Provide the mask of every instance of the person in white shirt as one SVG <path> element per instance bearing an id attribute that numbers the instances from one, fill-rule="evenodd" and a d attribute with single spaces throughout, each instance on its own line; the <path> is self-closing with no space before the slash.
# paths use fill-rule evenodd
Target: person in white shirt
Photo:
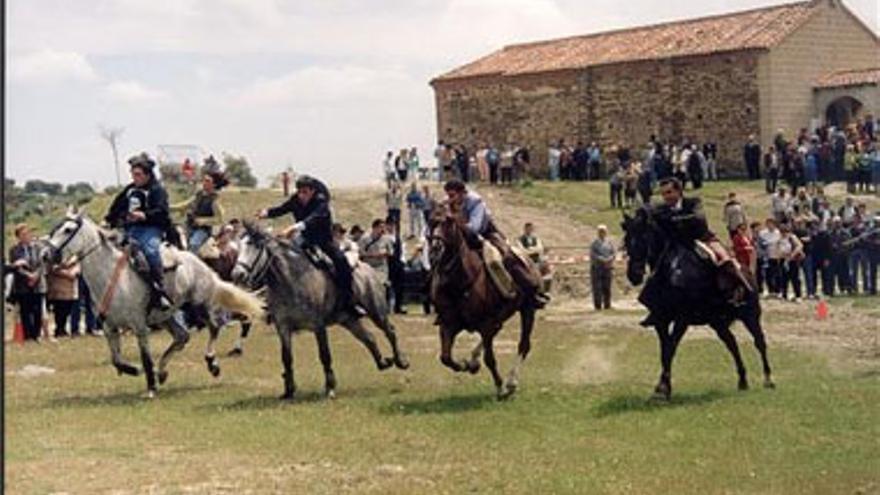
<path id="1" fill-rule="evenodd" d="M 781 233 L 778 228 L 776 220 L 772 218 L 768 218 L 765 223 L 765 228 L 760 231 L 758 235 L 760 240 L 766 248 L 767 262 L 767 266 L 766 281 L 770 295 L 779 297 L 780 291 L 781 272 L 783 259 L 780 250 Z"/>

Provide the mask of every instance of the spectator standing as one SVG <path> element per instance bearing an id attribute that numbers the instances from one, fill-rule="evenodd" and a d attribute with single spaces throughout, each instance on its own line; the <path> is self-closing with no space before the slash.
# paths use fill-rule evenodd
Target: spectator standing
<path id="1" fill-rule="evenodd" d="M 89 288 L 81 273 L 78 277 L 78 288 L 79 300 L 73 306 L 71 313 L 72 328 L 71 326 L 72 335 L 76 336 L 80 334 L 81 315 L 84 310 L 85 314 L 85 332 L 90 335 L 100 336 L 104 333 L 100 329 L 101 325 L 96 316 Z"/>
<path id="2" fill-rule="evenodd" d="M 424 224 L 426 227 L 430 225 L 431 216 L 436 205 L 436 201 L 433 196 L 428 186 L 424 185 L 422 189 L 423 207 L 423 214 Z"/>
<path id="3" fill-rule="evenodd" d="M 470 181 L 470 159 L 467 148 L 463 144 L 459 144 L 455 150 L 455 159 L 456 167 L 458 171 L 458 175 L 461 180 L 466 183 Z"/>
<path id="4" fill-rule="evenodd" d="M 394 162 L 394 166 L 397 178 L 401 183 L 406 183 L 408 176 L 409 169 L 407 164 L 408 158 L 408 150 L 404 149 L 401 149 Z"/>
<path id="5" fill-rule="evenodd" d="M 601 148 L 593 141 L 588 149 L 588 165 L 589 169 L 588 178 L 592 180 L 599 180 L 601 175 L 601 165 L 602 161 Z"/>
<path id="6" fill-rule="evenodd" d="M 409 151 L 406 161 L 407 168 L 408 170 L 407 175 L 411 180 L 415 180 L 419 177 L 420 169 L 420 161 L 416 147 L 412 147 Z"/>
<path id="7" fill-rule="evenodd" d="M 788 287 L 791 286 L 793 293 L 793 301 L 798 302 L 802 296 L 800 275 L 802 263 L 804 256 L 803 245 L 797 236 L 793 234 L 790 225 L 787 223 L 781 226 L 781 235 L 779 243 L 779 252 L 782 260 L 781 269 L 781 299 L 788 299 Z"/>
<path id="8" fill-rule="evenodd" d="M 386 194 L 387 217 L 390 222 L 399 225 L 401 216 L 401 210 L 403 199 L 402 194 L 400 190 L 400 186 L 396 183 L 392 183 L 391 187 Z"/>
<path id="9" fill-rule="evenodd" d="M 813 251 L 813 229 L 818 227 L 818 222 L 811 219 L 807 221 L 807 217 L 802 216 L 795 219 L 792 231 L 801 243 L 804 256 L 801 266 L 803 272 L 807 299 L 814 299 L 817 295 L 817 279 L 816 281 L 817 270 L 815 258 Z"/>
<path id="10" fill-rule="evenodd" d="M 787 194 L 787 191 L 785 187 L 780 187 L 777 192 L 778 193 L 771 198 L 771 212 L 777 226 L 789 219 L 791 212 L 791 201 Z"/>
<path id="11" fill-rule="evenodd" d="M 508 145 L 505 149 L 501 156 L 500 168 L 501 172 L 501 185 L 512 185 L 513 177 L 514 159 L 515 151 L 512 145 Z"/>
<path id="12" fill-rule="evenodd" d="M 706 168 L 704 172 L 705 181 L 716 181 L 719 179 L 717 169 L 717 145 L 714 141 L 710 141 L 703 144 L 703 153 L 705 160 Z M 758 163 L 760 163 L 760 145 L 758 148 Z M 754 178 L 756 179 L 760 178 L 759 175 Z"/>
<path id="13" fill-rule="evenodd" d="M 397 180 L 396 171 L 394 165 L 394 159 L 392 151 L 388 151 L 384 160 L 383 161 L 383 169 L 386 185 L 386 187 L 390 188 L 392 183 Z"/>
<path id="14" fill-rule="evenodd" d="M 744 147 L 743 154 L 749 180 L 756 180 L 760 178 L 760 173 L 759 168 L 761 157 L 761 148 L 757 141 L 756 136 L 753 134 L 749 136 L 748 141 Z"/>
<path id="15" fill-rule="evenodd" d="M 653 173 L 650 166 L 645 166 L 639 174 L 637 187 L 639 195 L 643 204 L 647 206 L 650 202 L 653 190 Z"/>
<path id="16" fill-rule="evenodd" d="M 403 295 L 405 273 L 402 244 L 399 230 L 395 224 L 386 222 L 386 230 L 391 243 L 391 254 L 388 258 L 388 278 L 391 286 L 393 297 L 393 309 L 395 314 L 406 314 L 407 312 L 403 306 L 404 302 Z"/>
<path id="17" fill-rule="evenodd" d="M 594 307 L 597 311 L 611 308 L 611 288 L 613 276 L 613 264 L 616 252 L 614 245 L 607 237 L 607 227 L 600 224 L 597 228 L 597 233 L 598 237 L 592 243 L 590 249 L 590 260 L 591 266 L 590 273 Z"/>
<path id="18" fill-rule="evenodd" d="M 424 215 L 425 201 L 418 189 L 417 182 L 412 182 L 410 190 L 406 198 L 409 217 L 409 223 L 408 238 L 421 237 L 424 232 Z"/>
<path id="19" fill-rule="evenodd" d="M 561 154 L 561 149 L 552 143 L 548 147 L 548 161 L 549 179 L 554 182 L 559 180 L 559 170 Z"/>
<path id="20" fill-rule="evenodd" d="M 733 239 L 734 235 L 737 233 L 741 225 L 748 225 L 747 217 L 743 206 L 739 200 L 738 200 L 735 192 L 732 191 L 728 193 L 728 200 L 723 209 L 723 220 L 727 228 L 730 238 Z"/>
<path id="21" fill-rule="evenodd" d="M 624 192 L 624 201 L 626 206 L 629 207 L 634 206 L 636 201 L 638 177 L 641 169 L 638 162 L 632 162 L 629 166 L 624 168 L 623 184 Z"/>
<path id="22" fill-rule="evenodd" d="M 475 157 L 476 165 L 478 176 L 478 180 L 482 182 L 487 182 L 490 180 L 488 163 L 486 158 L 488 153 L 488 148 L 484 146 L 475 151 Z"/>
<path id="23" fill-rule="evenodd" d="M 623 208 L 623 201 L 622 194 L 625 178 L 625 172 L 622 167 L 617 167 L 617 169 L 610 174 L 609 181 L 610 200 L 612 208 Z"/>
<path id="24" fill-rule="evenodd" d="M 573 152 L 574 168 L 574 175 L 573 179 L 577 181 L 582 181 L 587 179 L 587 173 L 589 165 L 589 153 L 583 142 L 578 141 Z"/>
<path id="25" fill-rule="evenodd" d="M 501 157 L 498 149 L 491 145 L 489 145 L 486 155 L 486 160 L 489 171 L 489 180 L 492 185 L 497 185 L 499 181 L 499 170 L 501 162 Z"/>
<path id="26" fill-rule="evenodd" d="M 767 281 L 768 258 L 767 253 L 767 246 L 765 241 L 761 238 L 760 233 L 762 230 L 762 226 L 761 222 L 752 222 L 750 225 L 750 235 L 755 251 L 756 262 L 755 266 L 756 292 L 763 295 L 765 287 L 768 295 L 770 291 Z"/>
<path id="27" fill-rule="evenodd" d="M 770 146 L 764 156 L 765 178 L 765 189 L 768 194 L 772 194 L 776 192 L 779 176 L 779 162 L 780 158 L 774 146 Z"/>
<path id="28" fill-rule="evenodd" d="M 754 277 L 756 277 L 757 263 L 757 258 L 755 244 L 751 238 L 748 224 L 744 223 L 740 223 L 735 231 L 732 235 L 732 244 L 735 257 L 741 267 L 745 268 Z M 760 292 L 760 286 L 756 289 Z"/>
<path id="29" fill-rule="evenodd" d="M 360 238 L 359 242 L 359 253 L 360 259 L 372 267 L 378 275 L 380 280 L 386 288 L 386 297 L 390 305 L 392 298 L 389 282 L 389 278 L 388 261 L 393 252 L 393 240 L 387 235 L 385 221 L 377 219 L 372 222 L 371 233 Z"/>
<path id="30" fill-rule="evenodd" d="M 281 173 L 281 180 L 283 192 L 284 197 L 286 198 L 289 196 L 290 176 L 289 172 L 286 170 Z"/>
<path id="31" fill-rule="evenodd" d="M 65 337 L 69 335 L 66 329 L 69 323 L 73 334 L 73 328 L 71 317 L 72 307 L 79 301 L 78 286 L 78 278 L 80 274 L 80 265 L 73 260 L 68 260 L 67 262 L 56 264 L 49 269 L 47 277 L 47 296 L 48 304 L 53 313 L 55 325 L 54 334 L 56 338 Z"/>
<path id="32" fill-rule="evenodd" d="M 853 290 L 849 275 L 849 269 L 848 242 L 851 238 L 849 232 L 844 228 L 842 220 L 839 216 L 835 216 L 832 220 L 832 225 L 830 230 L 831 252 L 831 268 L 836 286 L 840 293 L 852 294 Z M 831 290 L 832 296 L 834 293 L 834 285 L 832 285 Z"/>
<path id="33" fill-rule="evenodd" d="M 43 324 L 43 315 L 44 297 L 46 289 L 44 270 L 38 245 L 34 241 L 30 228 L 25 224 L 19 224 L 13 229 L 18 242 L 11 249 L 9 255 L 10 264 L 14 270 L 14 275 L 11 296 L 14 302 L 18 304 L 20 313 L 20 319 L 24 328 L 25 339 L 35 341 L 39 339 Z"/>
<path id="34" fill-rule="evenodd" d="M 868 246 L 866 235 L 868 228 L 867 223 L 862 221 L 862 216 L 856 216 L 850 227 L 849 231 L 851 238 L 846 245 L 850 251 L 848 256 L 849 268 L 849 277 L 850 285 L 854 293 L 858 293 L 858 284 L 861 273 L 862 286 L 862 290 L 866 293 L 869 287 L 869 276 L 870 264 Z"/>
<path id="35" fill-rule="evenodd" d="M 781 238 L 781 233 L 774 218 L 768 218 L 765 223 L 765 227 L 759 234 L 760 240 L 765 245 L 767 259 L 766 278 L 766 283 L 768 287 L 768 292 L 771 297 L 780 297 L 781 289 L 780 283 L 782 279 L 782 264 L 783 260 L 781 255 L 779 246 Z"/>

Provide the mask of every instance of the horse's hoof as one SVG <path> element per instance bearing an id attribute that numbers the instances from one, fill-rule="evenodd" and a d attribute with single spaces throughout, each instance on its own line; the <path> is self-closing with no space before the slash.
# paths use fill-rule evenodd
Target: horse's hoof
<path id="1" fill-rule="evenodd" d="M 239 357 L 243 355 L 243 350 L 240 348 L 235 348 L 231 350 L 227 353 L 228 358 L 229 357 Z"/>
<path id="2" fill-rule="evenodd" d="M 150 400 L 154 399 L 156 395 L 156 391 L 154 390 L 149 390 L 145 393 L 144 398 L 145 399 Z"/>
<path id="3" fill-rule="evenodd" d="M 479 361 L 473 361 L 475 362 L 471 362 L 467 363 L 466 367 L 466 371 L 473 375 L 477 374 L 479 371 L 481 367 Z"/>
<path id="4" fill-rule="evenodd" d="M 336 393 L 334 389 L 329 389 L 325 391 L 325 398 L 329 400 L 333 400 L 336 399 Z"/>
<path id="5" fill-rule="evenodd" d="M 505 384 L 505 388 L 509 394 L 511 394 L 515 393 L 518 388 L 518 382 L 514 381 L 509 381 Z"/>
<path id="6" fill-rule="evenodd" d="M 749 389 L 749 387 L 748 382 L 743 381 L 738 383 L 738 390 L 743 391 L 745 391 Z"/>
<path id="7" fill-rule="evenodd" d="M 294 399 L 294 393 L 292 392 L 285 392 L 285 393 L 280 396 L 279 395 L 279 400 L 288 402 L 292 402 Z"/>
<path id="8" fill-rule="evenodd" d="M 671 397 L 671 388 L 667 386 L 662 385 L 658 385 L 655 389 L 651 399 L 656 400 L 669 401 Z"/>
<path id="9" fill-rule="evenodd" d="M 405 370 L 409 368 L 410 364 L 407 358 L 405 357 L 399 356 L 394 359 L 394 364 L 398 369 Z"/>
<path id="10" fill-rule="evenodd" d="M 210 372 L 211 374 L 214 378 L 218 378 L 221 374 L 221 370 L 219 366 L 214 366 L 210 368 Z"/>
<path id="11" fill-rule="evenodd" d="M 162 370 L 157 373 L 157 375 L 158 381 L 160 385 L 164 384 L 167 380 L 168 376 L 169 375 L 167 370 Z"/>
<path id="12" fill-rule="evenodd" d="M 380 371 L 383 371 L 388 369 L 393 366 L 394 366 L 394 362 L 392 358 L 382 358 L 377 362 L 377 366 Z"/>
<path id="13" fill-rule="evenodd" d="M 766 380 L 764 383 L 764 388 L 769 389 L 775 389 L 776 387 L 775 383 L 771 380 Z"/>

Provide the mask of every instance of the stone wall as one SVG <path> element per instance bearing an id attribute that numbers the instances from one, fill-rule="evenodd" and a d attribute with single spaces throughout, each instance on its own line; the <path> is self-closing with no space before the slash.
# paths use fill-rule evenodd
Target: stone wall
<path id="1" fill-rule="evenodd" d="M 741 147 L 749 134 L 759 132 L 759 110 L 757 78 L 757 54 L 751 51 L 709 56 L 600 66 L 584 70 L 503 77 L 487 77 L 459 80 L 434 81 L 438 137 L 449 142 L 463 142 L 470 148 L 481 141 L 501 145 L 513 143 L 529 146 L 536 168 L 545 166 L 547 144 L 563 137 L 569 143 L 596 141 L 606 148 L 622 143 L 641 153 L 652 134 L 666 141 L 679 142 L 685 138 L 701 142 L 714 139 L 719 145 L 719 165 L 730 174 L 742 174 Z"/>

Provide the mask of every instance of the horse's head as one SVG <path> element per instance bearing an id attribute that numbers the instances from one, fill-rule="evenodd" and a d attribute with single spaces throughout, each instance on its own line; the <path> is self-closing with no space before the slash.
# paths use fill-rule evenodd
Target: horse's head
<path id="1" fill-rule="evenodd" d="M 463 240 L 460 223 L 449 207 L 448 202 L 442 202 L 433 210 L 430 218 L 429 225 L 430 256 L 432 266 L 439 266 L 443 263 L 441 260 L 458 253 L 460 244 Z"/>
<path id="2" fill-rule="evenodd" d="M 232 278 L 235 283 L 242 284 L 252 288 L 257 288 L 263 284 L 265 276 L 268 271 L 270 258 L 267 246 L 271 237 L 256 223 L 248 221 L 244 223 L 245 233 L 241 239 L 236 264 L 232 272 Z"/>
<path id="3" fill-rule="evenodd" d="M 48 247 L 46 254 L 52 263 L 59 263 L 63 260 L 75 255 L 81 259 L 95 242 L 94 237 L 95 227 L 82 213 L 72 207 L 67 210 L 64 219 L 51 230 L 46 243 Z"/>
<path id="4" fill-rule="evenodd" d="M 627 279 L 634 285 L 640 285 L 643 281 L 652 246 L 652 230 L 650 213 L 646 206 L 636 210 L 634 217 L 624 211 L 624 219 L 621 225 L 624 232 L 624 245 L 627 255 Z"/>

